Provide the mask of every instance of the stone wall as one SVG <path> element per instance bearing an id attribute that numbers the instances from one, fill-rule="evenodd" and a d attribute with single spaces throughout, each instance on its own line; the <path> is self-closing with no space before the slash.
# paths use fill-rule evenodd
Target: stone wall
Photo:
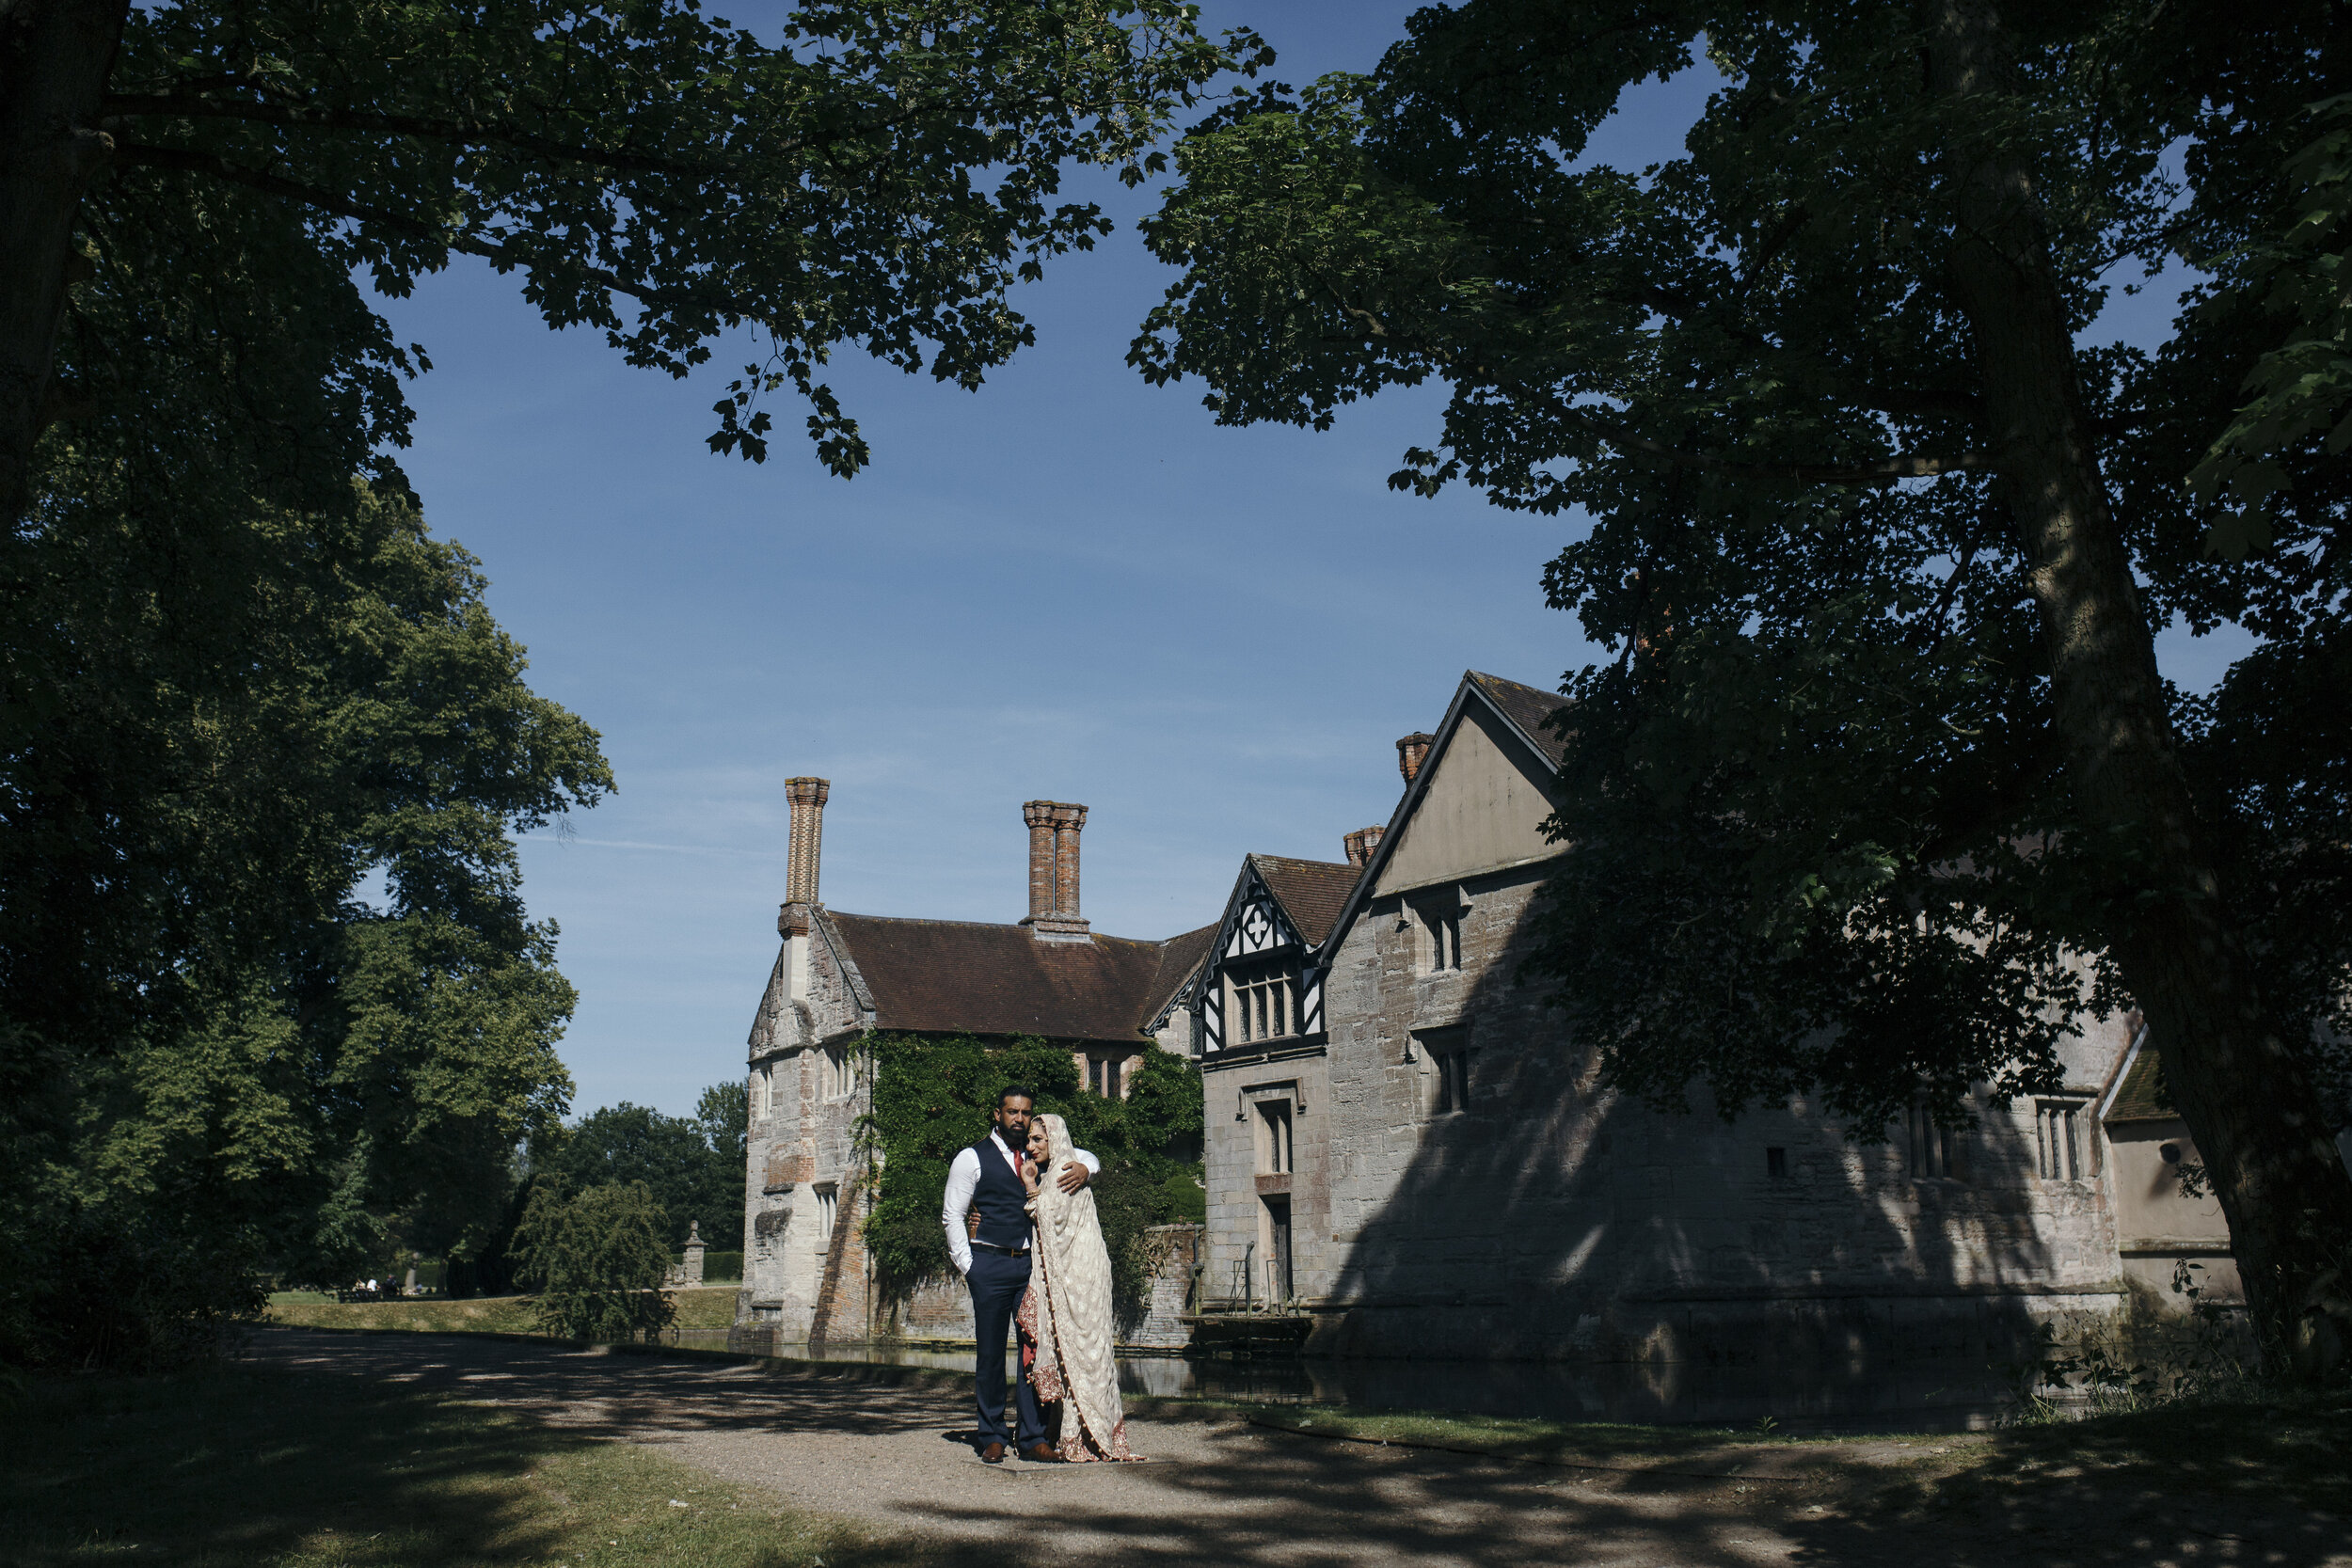
<path id="1" fill-rule="evenodd" d="M 2051 1312 L 2114 1309 L 2124 1299 L 2112 1212 L 2090 1127 L 2077 1176 L 2052 1180 L 2040 1172 L 2034 1104 L 1979 1109 L 1981 1129 L 1941 1136 L 1899 1127 L 1891 1143 L 1854 1145 L 1819 1105 L 1802 1099 L 1724 1124 L 1701 1099 L 1687 1115 L 1657 1114 L 1597 1089 L 1594 1055 L 1573 1038 L 1540 990 L 1516 982 L 1528 914 L 1543 870 L 1536 864 L 1376 897 L 1344 937 L 1326 983 L 1327 1040 L 1204 1064 L 1210 1131 L 1209 1306 L 1229 1311 L 1244 1305 L 1233 1265 L 1265 1255 L 1268 1196 L 1290 1197 L 1296 1305 L 1315 1318 L 1310 1352 L 1349 1354 L 1593 1360 L 1720 1360 L 1939 1350 L 1970 1356 L 2022 1343 Z M 2072 1098 L 2090 1101 L 2121 1053 L 2118 1030 L 2089 1022 L 2066 1053 Z M 1295 1170 L 1269 1171 L 1260 1104 L 1294 1095 Z M 1432 971 L 1425 903 L 1459 917 L 1460 970 Z M 1467 1101 L 1449 1105 L 1446 1057 L 1467 1052 Z"/>
<path id="2" fill-rule="evenodd" d="M 1184 1348 L 1190 1338 L 1189 1317 L 1195 1309 L 1196 1273 L 1205 1261 L 1205 1227 L 1184 1224 L 1152 1227 L 1147 1231 L 1147 1251 L 1152 1263 L 1145 1316 L 1120 1336 L 1120 1344 L 1140 1348 L 1169 1350 Z"/>
<path id="3" fill-rule="evenodd" d="M 782 1341 L 864 1339 L 870 1334 L 870 1272 L 861 1231 L 866 1198 L 857 1182 L 856 1125 L 867 1108 L 869 1086 L 861 1073 L 843 1079 L 864 1022 L 864 1011 L 821 919 L 805 916 L 784 942 L 751 1041 L 749 1087 L 752 1112 L 747 1151 L 744 1279 L 738 1322 L 771 1327 Z"/>

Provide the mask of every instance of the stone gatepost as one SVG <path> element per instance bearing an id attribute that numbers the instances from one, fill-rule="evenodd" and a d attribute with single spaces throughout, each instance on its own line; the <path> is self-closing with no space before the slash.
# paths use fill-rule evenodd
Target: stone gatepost
<path id="1" fill-rule="evenodd" d="M 690 1234 L 684 1245 L 683 1285 L 687 1287 L 700 1287 L 704 1281 L 704 1262 L 707 1244 L 698 1235 L 698 1222 L 690 1222 Z"/>

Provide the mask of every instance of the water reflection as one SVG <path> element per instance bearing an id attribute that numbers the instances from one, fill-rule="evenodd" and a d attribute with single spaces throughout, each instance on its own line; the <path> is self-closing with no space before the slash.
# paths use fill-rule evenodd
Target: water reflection
<path id="1" fill-rule="evenodd" d="M 1797 1433 L 1955 1431 L 1991 1426 L 2010 1407 L 2009 1379 L 1995 1369 L 1929 1360 L 1896 1366 L 1720 1367 L 1688 1363 L 1559 1366 L 1542 1364 L 1267 1358 L 1225 1360 L 1128 1354 L 1118 1359 L 1122 1391 L 1132 1395 L 1344 1406 L 1364 1410 L 1419 1410 L 1557 1420 L 1753 1427 L 1769 1419 L 1775 1430 Z M 769 1354 L 788 1357 L 972 1371 L 972 1352 L 882 1343 L 818 1345 L 776 1340 Z M 678 1343 L 724 1347 L 726 1330 L 687 1331 L 675 1335 Z"/>

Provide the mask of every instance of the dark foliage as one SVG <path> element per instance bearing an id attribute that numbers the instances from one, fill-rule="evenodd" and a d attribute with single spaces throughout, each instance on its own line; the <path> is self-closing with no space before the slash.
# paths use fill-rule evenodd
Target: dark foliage
<path id="1" fill-rule="evenodd" d="M 702 1117 L 675 1117 L 628 1102 L 596 1110 L 532 1149 L 533 1169 L 553 1175 L 571 1192 L 611 1182 L 644 1184 L 669 1219 L 672 1248 L 683 1243 L 690 1226 L 698 1223 L 706 1242 L 729 1238 L 740 1229 L 745 1169 L 743 1148 L 748 1128 L 747 1102 L 740 1085 L 713 1086 L 702 1096 L 702 1109 L 720 1117 L 715 1126 Z"/>

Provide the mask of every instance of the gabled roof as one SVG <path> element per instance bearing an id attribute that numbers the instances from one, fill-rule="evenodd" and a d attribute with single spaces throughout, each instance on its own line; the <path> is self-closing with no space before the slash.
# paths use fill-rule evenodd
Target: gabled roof
<path id="1" fill-rule="evenodd" d="M 1467 672 L 1464 681 L 1476 687 L 1542 755 L 1556 768 L 1565 759 L 1565 741 L 1548 725 L 1548 721 L 1567 705 L 1562 695 L 1486 673 Z"/>
<path id="2" fill-rule="evenodd" d="M 1567 704 L 1559 694 L 1478 672 L 1466 671 L 1421 768 L 1397 802 L 1380 842 L 1355 880 L 1327 939 L 1336 943 L 1361 911 L 1381 873 L 1402 841 L 1404 826 L 1441 765 L 1469 705 L 1474 702 L 1495 714 L 1513 736 L 1547 768 L 1556 769 L 1565 754 L 1565 742 L 1548 726 L 1547 721 Z"/>
<path id="3" fill-rule="evenodd" d="M 2179 1120 L 2180 1114 L 2164 1089 L 2155 1049 L 2137 1049 L 2121 1081 L 2117 1085 L 2101 1120 L 2108 1124 Z"/>
<path id="4" fill-rule="evenodd" d="M 1149 991 L 1139 1024 L 1141 1032 L 1153 1033 L 1165 1020 L 1208 956 L 1219 926 L 1216 922 L 1161 942 L 1159 963 Z"/>
<path id="5" fill-rule="evenodd" d="M 885 1032 L 965 1033 L 985 1036 L 1038 1035 L 1048 1038 L 1136 1043 L 1169 943 L 1099 936 L 1081 942 L 1039 941 L 1023 926 L 855 915 L 818 911 L 836 947 L 853 965 L 872 1007 L 872 1028 Z"/>
<path id="6" fill-rule="evenodd" d="M 1310 861 L 1252 853 L 1246 858 L 1308 945 L 1319 948 L 1331 930 L 1360 872 L 1353 863 Z"/>

